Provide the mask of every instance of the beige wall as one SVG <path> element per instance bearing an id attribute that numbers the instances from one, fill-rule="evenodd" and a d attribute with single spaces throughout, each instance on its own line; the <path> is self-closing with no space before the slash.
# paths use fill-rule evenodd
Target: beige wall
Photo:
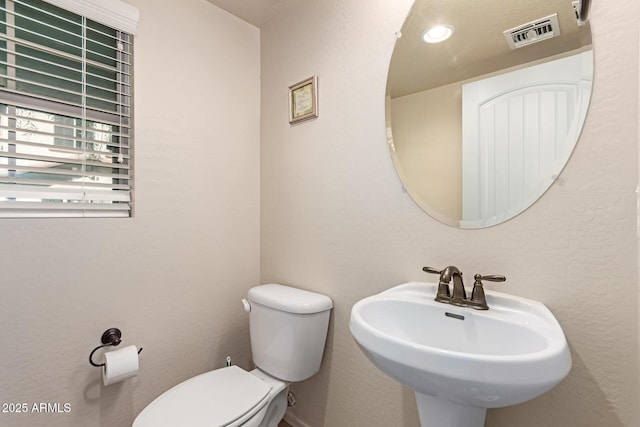
<path id="1" fill-rule="evenodd" d="M 137 413 L 157 395 L 190 376 L 224 365 L 228 353 L 243 367 L 250 367 L 247 317 L 239 302 L 249 287 L 259 283 L 259 30 L 201 0 L 165 1 L 131 0 L 141 11 L 139 33 L 135 42 L 135 148 L 135 217 L 131 219 L 1 220 L 0 228 L 0 402 L 71 403 L 71 414 L 0 414 L 2 427 L 71 426 L 129 427 Z M 89 365 L 88 354 L 99 342 L 102 332 L 111 326 L 121 328 L 125 345 L 143 346 L 139 376 L 105 388 L 101 383 L 100 370 Z"/>
<path id="2" fill-rule="evenodd" d="M 393 160 L 396 167 L 402 167 L 402 179 L 411 195 L 419 202 L 421 207 L 436 215 L 441 216 L 454 224 L 458 224 L 462 217 L 462 82 L 455 83 L 397 98 L 391 100 L 391 113 L 394 147 L 397 158 Z"/>
<path id="3" fill-rule="evenodd" d="M 550 308 L 564 328 L 573 354 L 573 368 L 566 380 L 549 393 L 526 404 L 487 412 L 487 427 L 579 426 L 608 427 L 636 426 L 632 418 L 638 407 L 638 302 L 635 296 L 638 280 L 635 191 L 638 180 L 638 2 L 593 2 L 593 27 L 596 62 L 593 102 L 581 140 L 561 178 L 535 205 L 514 219 L 491 229 L 467 231 L 447 227 L 426 216 L 402 190 L 387 150 L 384 122 L 384 99 L 387 69 L 396 30 L 400 29 L 411 0 L 325 0 L 301 3 L 262 28 L 261 279 L 295 285 L 331 295 L 335 303 L 324 366 L 317 376 L 293 387 L 299 400 L 288 416 L 313 427 L 390 426 L 419 426 L 413 395 L 375 369 L 358 348 L 348 330 L 350 308 L 357 300 L 405 281 L 426 279 L 420 267 L 456 264 L 466 273 L 506 274 L 506 284 L 490 284 L 489 288 L 540 300 Z M 319 75 L 320 118 L 291 127 L 287 122 L 287 86 L 312 75 Z"/>

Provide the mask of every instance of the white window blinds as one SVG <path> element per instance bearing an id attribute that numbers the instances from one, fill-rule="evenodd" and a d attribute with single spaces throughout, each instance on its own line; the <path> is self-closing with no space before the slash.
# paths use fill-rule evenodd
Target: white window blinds
<path id="1" fill-rule="evenodd" d="M 132 148 L 132 35 L 40 0 L 0 0 L 0 217 L 129 217 L 131 212 Z"/>

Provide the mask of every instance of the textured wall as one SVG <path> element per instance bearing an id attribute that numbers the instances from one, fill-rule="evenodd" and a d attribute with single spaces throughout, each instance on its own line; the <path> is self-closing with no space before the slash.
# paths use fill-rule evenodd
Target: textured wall
<path id="1" fill-rule="evenodd" d="M 223 365 L 226 354 L 232 355 L 235 362 L 249 368 L 248 323 L 239 301 L 259 279 L 259 57 L 259 30 L 201 0 L 166 2 L 131 0 L 142 12 L 135 46 L 136 146 L 135 218 L 130 219 L 0 220 L 0 402 L 71 403 L 70 414 L 0 414 L 1 427 L 70 426 L 128 427 L 140 410 L 165 389 L 195 374 Z M 105 329 L 115 326 L 123 330 L 124 345 L 135 344 L 143 347 L 139 376 L 105 388 L 101 383 L 100 370 L 89 365 L 87 358 Z"/>
<path id="2" fill-rule="evenodd" d="M 356 0 L 302 2 L 261 29 L 262 80 L 261 229 L 261 279 L 289 284 L 329 294 L 335 303 L 323 368 L 317 376 L 293 387 L 299 402 L 290 412 L 290 419 L 315 427 L 419 425 L 412 393 L 382 375 L 365 358 L 348 332 L 349 309 L 357 300 L 405 281 L 425 279 L 420 267 L 456 264 L 466 273 L 506 274 L 507 284 L 488 284 L 489 288 L 539 300 L 550 308 L 565 329 L 573 357 L 573 367 L 567 379 L 551 392 L 520 406 L 488 411 L 487 427 L 572 426 L 615 427 L 630 426 L 638 404 L 638 372 L 636 194 L 638 171 L 638 2 L 594 2 L 592 16 L 596 61 L 593 101 L 582 138 L 560 180 L 531 208 L 509 222 L 490 229 L 463 232 L 443 225 L 426 216 L 403 192 L 387 151 L 384 124 L 384 95 L 388 62 L 393 48 L 395 30 L 400 28 L 412 1 Z M 291 127 L 287 122 L 287 86 L 312 75 L 319 75 L 320 118 Z"/>

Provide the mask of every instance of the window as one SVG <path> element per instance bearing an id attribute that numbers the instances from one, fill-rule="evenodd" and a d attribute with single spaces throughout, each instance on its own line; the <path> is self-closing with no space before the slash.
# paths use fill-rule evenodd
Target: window
<path id="1" fill-rule="evenodd" d="M 54 5 L 57 1 L 27 0 L 0 0 L 0 217 L 129 217 L 131 212 L 132 162 L 132 76 L 133 34 Z M 64 0 L 63 3 L 86 5 L 87 0 Z"/>

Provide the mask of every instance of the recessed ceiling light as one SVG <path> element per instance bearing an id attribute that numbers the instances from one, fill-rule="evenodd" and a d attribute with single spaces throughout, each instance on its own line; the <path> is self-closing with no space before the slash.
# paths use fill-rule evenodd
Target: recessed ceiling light
<path id="1" fill-rule="evenodd" d="M 438 43 L 448 39 L 454 32 L 454 28 L 449 25 L 438 25 L 424 32 L 422 36 L 423 40 L 428 43 Z"/>

